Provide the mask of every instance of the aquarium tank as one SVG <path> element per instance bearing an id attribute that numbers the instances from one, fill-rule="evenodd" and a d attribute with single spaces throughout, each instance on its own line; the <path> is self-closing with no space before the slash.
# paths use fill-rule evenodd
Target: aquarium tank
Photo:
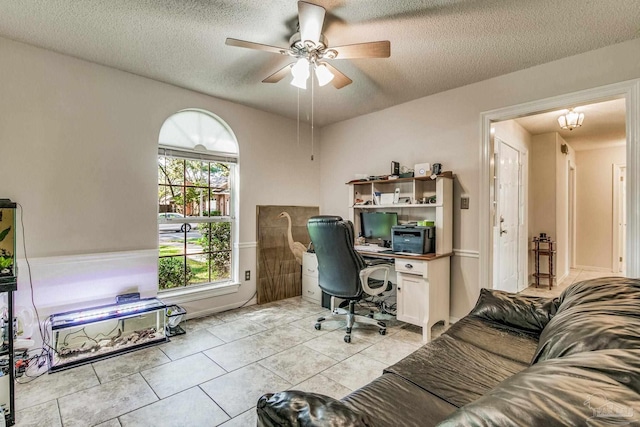
<path id="1" fill-rule="evenodd" d="M 15 240 L 16 203 L 8 199 L 0 199 L 0 283 L 11 282 L 15 281 L 17 273 L 15 263 Z"/>

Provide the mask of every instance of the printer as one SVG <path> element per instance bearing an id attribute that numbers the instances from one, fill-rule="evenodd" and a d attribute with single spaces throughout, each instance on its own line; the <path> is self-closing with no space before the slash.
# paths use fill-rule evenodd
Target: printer
<path id="1" fill-rule="evenodd" d="M 422 254 L 435 252 L 435 226 L 396 225 L 392 227 L 392 252 L 400 252 Z"/>

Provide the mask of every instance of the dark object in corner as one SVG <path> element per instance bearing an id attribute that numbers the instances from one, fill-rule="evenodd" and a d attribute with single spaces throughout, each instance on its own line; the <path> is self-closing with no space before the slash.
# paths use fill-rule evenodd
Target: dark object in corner
<path id="1" fill-rule="evenodd" d="M 187 312 L 184 308 L 177 305 L 173 305 L 166 308 L 166 315 L 167 319 L 166 324 L 166 336 L 171 337 L 173 336 L 185 334 L 186 332 L 179 324 L 184 318 Z"/>

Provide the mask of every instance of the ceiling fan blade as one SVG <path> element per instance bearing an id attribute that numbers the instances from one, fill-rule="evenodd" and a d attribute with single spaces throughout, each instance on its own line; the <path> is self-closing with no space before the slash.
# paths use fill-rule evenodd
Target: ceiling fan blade
<path id="1" fill-rule="evenodd" d="M 332 85 L 337 89 L 339 89 L 352 83 L 352 80 L 334 67 L 328 63 L 323 64 L 334 74 L 334 78 L 331 81 Z"/>
<path id="2" fill-rule="evenodd" d="M 287 55 L 289 50 L 288 48 L 283 48 L 246 41 L 232 38 L 226 38 L 226 45 L 251 49 L 264 51 L 278 54 Z"/>
<path id="3" fill-rule="evenodd" d="M 311 41 L 316 44 L 319 42 L 324 22 L 325 13 L 325 9 L 320 6 L 302 1 L 298 1 L 299 29 L 302 42 Z"/>
<path id="4" fill-rule="evenodd" d="M 377 42 L 372 42 L 332 47 L 329 49 L 336 51 L 338 55 L 333 59 L 373 58 L 386 58 L 390 57 L 390 41 L 375 41 Z"/>
<path id="5" fill-rule="evenodd" d="M 266 78 L 261 82 L 266 83 L 276 83 L 283 79 L 285 77 L 290 74 L 291 67 L 295 64 L 292 63 L 288 64 L 282 68 Z"/>

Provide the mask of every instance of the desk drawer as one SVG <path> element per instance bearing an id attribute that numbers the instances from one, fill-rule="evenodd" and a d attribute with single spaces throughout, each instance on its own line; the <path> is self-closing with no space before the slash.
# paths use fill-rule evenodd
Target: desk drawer
<path id="1" fill-rule="evenodd" d="M 395 269 L 397 272 L 410 274 L 421 275 L 425 275 L 427 268 L 427 262 L 423 261 L 408 259 L 401 259 L 397 258 L 395 261 Z"/>
<path id="2" fill-rule="evenodd" d="M 306 299 L 313 300 L 314 302 L 321 303 L 322 297 L 322 292 L 319 286 L 317 277 L 311 276 L 312 275 L 302 274 L 302 297 Z"/>
<path id="3" fill-rule="evenodd" d="M 318 277 L 318 265 L 317 258 L 315 253 L 303 253 L 303 262 L 302 271 L 303 275 L 309 275 L 314 277 Z"/>

